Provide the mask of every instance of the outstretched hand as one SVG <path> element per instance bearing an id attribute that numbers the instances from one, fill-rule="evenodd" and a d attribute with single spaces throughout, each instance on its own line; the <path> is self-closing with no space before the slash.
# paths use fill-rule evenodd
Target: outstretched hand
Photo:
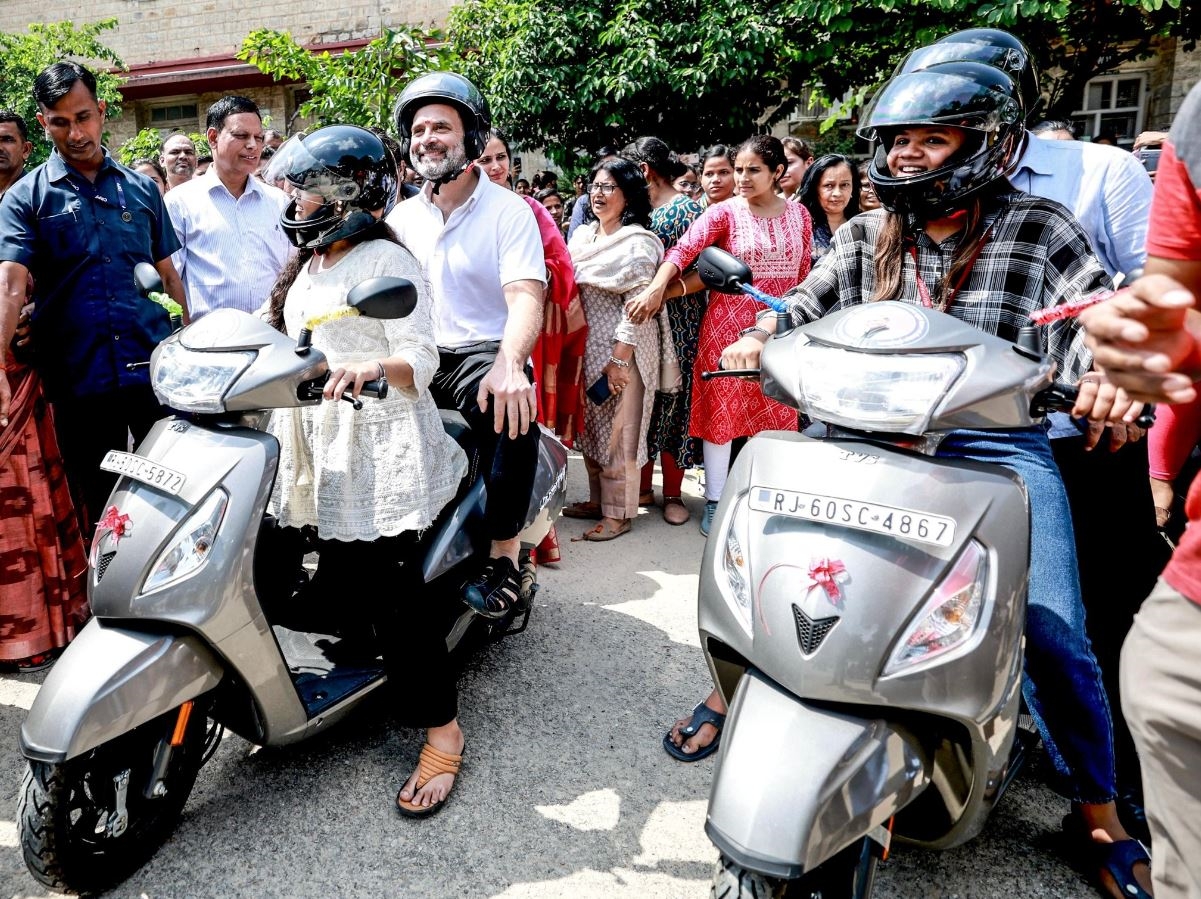
<path id="1" fill-rule="evenodd" d="M 487 375 L 482 379 L 477 394 L 477 404 L 482 412 L 487 410 L 489 394 L 494 398 L 494 429 L 497 434 L 503 433 L 506 418 L 508 422 L 508 439 L 516 439 L 518 435 L 527 433 L 537 414 L 537 401 L 535 391 L 527 376 L 522 365 L 509 362 L 502 349 Z"/>
<path id="2" fill-rule="evenodd" d="M 1189 314 L 1195 308 L 1195 297 L 1177 281 L 1165 275 L 1152 274 L 1139 279 L 1130 288 L 1085 311 L 1081 317 L 1097 369 L 1103 372 L 1107 381 L 1138 401 L 1178 403 L 1192 401 L 1197 393 L 1192 380 L 1201 372 L 1201 353 L 1198 349 L 1197 317 Z"/>

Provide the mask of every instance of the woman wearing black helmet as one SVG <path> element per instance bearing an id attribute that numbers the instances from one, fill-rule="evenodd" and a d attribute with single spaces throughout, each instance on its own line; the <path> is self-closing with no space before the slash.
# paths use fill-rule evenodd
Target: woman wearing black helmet
<path id="1" fill-rule="evenodd" d="M 465 455 L 445 432 L 428 386 L 437 366 L 429 297 L 419 265 L 381 219 L 396 201 L 396 160 L 376 135 L 353 126 L 331 126 L 288 141 L 273 158 L 267 178 L 282 178 L 292 201 L 281 217 L 281 225 L 300 251 L 278 279 L 267 304 L 271 324 L 295 337 L 306 326 L 313 332 L 312 342 L 326 354 L 331 372 L 321 406 L 277 411 L 271 426 L 281 445 L 279 470 L 270 508 L 285 528 L 316 527 L 321 559 L 309 589 L 314 603 L 342 603 L 346 584 L 391 585 L 386 593 L 372 592 L 360 614 L 377 624 L 393 684 L 405 693 L 401 709 L 405 725 L 427 728 L 427 741 L 419 767 L 452 775 L 434 777 L 407 803 L 397 801 L 402 814 L 421 816 L 437 811 L 448 794 L 461 757 L 463 739 L 457 723 L 456 685 L 438 618 L 423 597 L 414 533 L 428 527 L 455 493 L 467 467 Z M 347 315 L 346 294 L 360 282 L 378 276 L 404 276 L 418 287 L 418 305 L 408 318 L 387 320 Z M 358 412 L 338 399 L 346 390 L 357 396 L 366 380 L 386 377 L 391 388 L 386 398 L 365 403 Z M 395 651 L 403 629 L 403 651 Z"/>
<path id="2" fill-rule="evenodd" d="M 1081 229 L 1064 206 L 1013 191 L 1003 176 L 1022 135 L 1022 114 L 1013 81 L 998 69 L 977 62 L 951 62 L 897 75 L 878 94 L 864 114 L 861 135 L 880 143 L 869 174 L 887 214 L 860 215 L 837 233 L 829 256 L 793 293 L 793 319 L 802 323 L 855 303 L 900 299 L 943 311 L 990 333 L 1013 341 L 1033 310 L 1079 298 L 1109 284 Z M 1027 484 L 1032 524 L 1026 652 L 1026 697 L 1059 778 L 1058 789 L 1073 802 L 1073 821 L 1107 889 L 1117 895 L 1148 897 L 1148 857 L 1117 820 L 1111 714 L 1085 633 L 1070 514 L 1044 429 L 1005 432 L 963 431 L 948 435 L 938 455 L 1005 465 L 1020 474 Z M 1100 420 L 1122 417 L 1130 407 L 1125 396 L 1097 383 L 1079 325 L 1070 318 L 1047 327 L 1046 348 L 1065 380 L 1082 382 L 1076 414 Z M 726 368 L 757 368 L 765 334 L 751 332 L 727 349 L 721 361 Z"/>

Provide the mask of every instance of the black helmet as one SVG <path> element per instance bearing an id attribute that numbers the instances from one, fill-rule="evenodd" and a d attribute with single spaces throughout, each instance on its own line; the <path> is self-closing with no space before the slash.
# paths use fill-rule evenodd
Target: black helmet
<path id="1" fill-rule="evenodd" d="M 483 154 L 491 124 L 491 118 L 487 101 L 471 81 L 460 75 L 449 72 L 431 72 L 417 78 L 405 87 L 393 107 L 393 118 L 405 158 L 409 156 L 412 122 L 417 111 L 428 104 L 443 103 L 453 106 L 459 111 L 464 129 L 464 150 L 468 160 L 475 160 Z"/>
<path id="2" fill-rule="evenodd" d="M 974 28 L 953 33 L 928 46 L 915 51 L 902 61 L 895 74 L 913 71 L 946 61 L 973 61 L 988 64 L 1005 72 L 1015 81 L 1018 87 L 1025 117 L 1028 120 L 1039 104 L 1041 97 L 1037 67 L 1029 48 L 1018 38 L 1003 30 L 988 28 Z"/>
<path id="3" fill-rule="evenodd" d="M 1007 74 L 991 66 L 974 62 L 946 62 L 896 76 L 879 90 L 862 115 L 859 137 L 880 142 L 868 173 L 881 204 L 890 211 L 916 215 L 921 219 L 941 217 L 962 205 L 963 201 L 1004 176 L 1024 132 L 1016 85 Z M 895 133 L 903 127 L 953 126 L 969 132 L 965 143 L 942 167 L 913 177 L 893 178 L 886 163 Z"/>
<path id="4" fill-rule="evenodd" d="M 285 182 L 283 186 L 292 193 L 299 191 L 308 196 L 296 196 L 281 216 L 281 224 L 294 245 L 301 248 L 317 249 L 366 230 L 377 222 L 376 210 L 386 215 L 396 202 L 397 166 L 394 157 L 378 136 L 358 126 L 334 125 L 290 138 L 273 156 L 264 175 L 268 183 Z M 306 215 L 298 217 L 298 206 L 304 202 Z"/>

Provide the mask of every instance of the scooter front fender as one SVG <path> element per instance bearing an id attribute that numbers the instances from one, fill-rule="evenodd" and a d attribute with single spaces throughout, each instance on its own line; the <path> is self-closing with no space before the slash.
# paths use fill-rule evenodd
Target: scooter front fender
<path id="1" fill-rule="evenodd" d="M 19 735 L 21 752 L 27 759 L 55 764 L 74 758 L 218 686 L 224 667 L 199 639 L 189 636 L 159 635 L 127 630 L 94 619 L 87 624 L 56 663 L 36 697 Z"/>
<path id="2" fill-rule="evenodd" d="M 795 879 L 884 822 L 918 795 L 930 781 L 930 760 L 911 735 L 883 719 L 860 718 L 808 704 L 778 687 L 753 668 L 741 679 L 730 708 L 714 778 L 705 831 L 720 850 L 743 867 L 777 878 Z"/>

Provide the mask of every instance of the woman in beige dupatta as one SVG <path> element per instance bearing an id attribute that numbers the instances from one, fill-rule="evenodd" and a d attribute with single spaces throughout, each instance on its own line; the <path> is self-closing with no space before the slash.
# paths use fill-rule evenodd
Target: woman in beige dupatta
<path id="1" fill-rule="evenodd" d="M 599 164 L 592 172 L 589 190 L 592 205 L 585 224 L 576 230 L 569 246 L 589 328 L 584 364 L 584 383 L 590 386 L 590 402 L 585 403 L 584 428 L 576 444 L 585 458 L 589 481 L 590 501 L 570 505 L 564 515 L 599 521 L 581 537 L 589 541 L 608 541 L 629 531 L 638 508 L 639 470 L 648 458 L 646 436 L 660 371 L 659 328 L 654 318 L 638 326 L 628 319 L 624 304 L 650 282 L 662 258 L 662 242 L 647 229 L 651 210 L 648 189 L 639 169 L 626 159 L 613 159 Z"/>

